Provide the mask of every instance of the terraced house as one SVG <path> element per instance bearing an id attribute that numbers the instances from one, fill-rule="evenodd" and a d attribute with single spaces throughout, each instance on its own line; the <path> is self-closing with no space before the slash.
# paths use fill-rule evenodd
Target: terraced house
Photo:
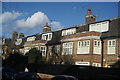
<path id="1" fill-rule="evenodd" d="M 12 37 L 12 39 L 3 39 L 3 48 L 7 47 L 5 46 L 12 48 L 10 50 L 6 49 L 3 49 L 3 54 L 4 54 L 8 53 L 5 51 L 11 51 L 16 49 L 18 50 L 25 55 L 30 49 L 35 47 L 36 48 L 42 52 L 42 56 L 46 57 L 46 59 L 49 59 L 54 53 L 58 56 L 55 57 L 60 59 L 57 60 L 62 60 L 63 56 L 67 56 L 72 55 L 72 59 L 74 60 L 74 64 L 77 65 L 83 65 L 90 66 L 88 65 L 99 67 L 104 66 L 102 67 L 106 67 L 113 64 L 114 63 L 119 59 L 120 53 L 120 18 L 118 17 L 104 20 L 98 21 L 96 21 L 96 16 L 92 15 L 90 9 L 88 9 L 88 13 L 85 17 L 85 24 L 78 25 L 62 29 L 61 30 L 51 31 L 51 27 L 46 23 L 46 24 L 43 29 L 43 33 L 40 33 L 25 37 L 23 33 L 20 33 L 18 39 L 18 34 L 17 32 L 13 32 Z M 9 40 L 13 46 L 11 47 L 7 44 L 7 41 L 10 45 Z"/>

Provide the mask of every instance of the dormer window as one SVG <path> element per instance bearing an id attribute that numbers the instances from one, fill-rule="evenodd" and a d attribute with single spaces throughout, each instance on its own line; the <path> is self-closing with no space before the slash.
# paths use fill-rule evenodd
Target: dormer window
<path id="1" fill-rule="evenodd" d="M 63 30 L 62 32 L 62 36 L 74 34 L 76 33 L 76 28 L 72 28 L 72 29 Z"/>
<path id="2" fill-rule="evenodd" d="M 109 31 L 109 21 L 106 21 L 102 22 L 91 24 L 89 26 L 89 31 L 104 32 Z"/>
<path id="3" fill-rule="evenodd" d="M 17 39 L 17 42 L 16 40 L 15 45 L 20 45 L 22 43 L 22 39 Z"/>
<path id="4" fill-rule="evenodd" d="M 45 33 L 47 34 L 42 34 L 42 40 L 51 40 L 52 38 L 52 33 Z"/>
<path id="5" fill-rule="evenodd" d="M 28 37 L 27 40 L 28 41 L 35 41 L 35 38 L 37 37 L 33 36 L 32 37 Z"/>

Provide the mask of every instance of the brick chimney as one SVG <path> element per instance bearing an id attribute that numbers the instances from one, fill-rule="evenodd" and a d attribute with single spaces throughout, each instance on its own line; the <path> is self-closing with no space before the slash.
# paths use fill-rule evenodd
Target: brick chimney
<path id="1" fill-rule="evenodd" d="M 88 9 L 88 13 L 85 18 L 86 18 L 86 24 L 88 24 L 92 22 L 95 22 L 96 20 L 96 16 L 92 15 L 91 9 Z"/>
<path id="2" fill-rule="evenodd" d="M 47 32 L 51 31 L 51 27 L 48 26 L 48 22 L 46 22 L 46 24 L 43 29 L 43 32 Z"/>
<path id="3" fill-rule="evenodd" d="M 19 33 L 19 38 L 24 38 L 24 33 Z"/>
<path id="4" fill-rule="evenodd" d="M 15 41 L 18 37 L 18 33 L 16 32 L 12 32 L 12 41 Z"/>

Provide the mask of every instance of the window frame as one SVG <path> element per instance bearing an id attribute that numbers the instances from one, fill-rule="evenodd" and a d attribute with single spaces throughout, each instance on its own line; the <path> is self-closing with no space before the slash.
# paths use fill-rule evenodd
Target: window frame
<path id="1" fill-rule="evenodd" d="M 101 53 L 102 46 L 101 45 L 101 40 L 93 40 L 93 50 L 93 54 L 97 54 L 100 55 Z M 96 53 L 94 50 L 97 50 L 94 48 L 98 48 L 96 49 L 100 48 L 100 53 Z"/>
<path id="2" fill-rule="evenodd" d="M 108 55 L 112 55 L 116 54 L 116 41 L 117 43 L 116 39 L 112 40 L 108 40 L 107 43 L 107 53 Z M 114 48 L 115 50 L 115 52 L 113 53 L 109 53 L 109 48 Z M 113 42 L 115 42 L 114 46 L 113 43 Z"/>
<path id="3" fill-rule="evenodd" d="M 52 33 L 45 33 L 47 34 L 42 34 L 42 40 L 47 40 L 48 41 L 52 39 Z"/>
<path id="4" fill-rule="evenodd" d="M 36 37 L 34 36 L 29 37 L 27 38 L 27 42 L 31 41 L 35 41 Z"/>
<path id="5" fill-rule="evenodd" d="M 92 66 L 97 67 L 101 67 L 101 63 L 92 63 Z"/>
<path id="6" fill-rule="evenodd" d="M 73 50 L 72 52 L 73 48 L 73 42 L 66 42 L 68 43 L 63 43 L 62 55 L 68 55 L 66 54 L 72 55 Z M 70 53 L 69 54 L 69 52 L 70 52 Z"/>
<path id="7" fill-rule="evenodd" d="M 46 56 L 46 46 L 40 46 L 40 51 L 42 53 L 42 56 Z M 45 52 L 43 53 L 43 52 Z M 43 49 L 42 48 L 43 48 Z M 41 50 L 42 49 L 42 50 Z"/>
<path id="8" fill-rule="evenodd" d="M 90 40 L 85 40 L 81 41 L 78 41 L 77 54 L 88 54 L 90 53 L 90 44 L 91 46 L 90 42 L 91 44 Z M 82 47 L 84 49 L 85 48 L 89 48 L 88 51 L 88 52 L 83 51 L 85 52 L 81 52 L 79 53 L 79 51 Z"/>
<path id="9" fill-rule="evenodd" d="M 62 36 L 71 35 L 76 33 L 76 28 L 70 28 L 72 29 L 62 30 Z"/>

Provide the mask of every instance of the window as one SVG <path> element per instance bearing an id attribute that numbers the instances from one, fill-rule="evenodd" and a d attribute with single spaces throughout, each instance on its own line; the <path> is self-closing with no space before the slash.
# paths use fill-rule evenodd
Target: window
<path id="1" fill-rule="evenodd" d="M 76 28 L 74 28 L 72 29 L 63 30 L 62 32 L 62 36 L 74 34 L 76 33 Z"/>
<path id="2" fill-rule="evenodd" d="M 93 63 L 92 66 L 97 67 L 101 67 L 101 64 L 99 63 Z"/>
<path id="3" fill-rule="evenodd" d="M 49 48 L 49 53 L 51 57 L 52 55 L 52 46 L 47 47 Z"/>
<path id="4" fill-rule="evenodd" d="M 17 39 L 17 42 L 16 40 L 15 45 L 20 45 L 22 43 L 22 39 Z"/>
<path id="5" fill-rule="evenodd" d="M 46 47 L 45 46 L 41 46 L 40 49 L 41 54 L 42 52 L 42 56 L 46 56 Z"/>
<path id="6" fill-rule="evenodd" d="M 3 46 L 5 43 L 5 39 L 3 39 L 2 42 Z"/>
<path id="7" fill-rule="evenodd" d="M 93 53 L 96 54 L 101 54 L 101 41 L 99 40 L 94 40 L 94 44 Z"/>
<path id="8" fill-rule="evenodd" d="M 79 41 L 78 44 L 79 44 L 78 47 L 89 47 L 90 45 L 90 41 L 88 40 L 84 41 Z"/>
<path id="9" fill-rule="evenodd" d="M 77 61 L 76 63 L 75 61 L 75 65 L 80 65 L 89 66 L 90 64 L 90 62 L 81 62 Z"/>
<path id="10" fill-rule="evenodd" d="M 109 21 L 105 21 L 103 22 L 96 23 L 94 24 L 90 24 L 89 27 L 89 31 L 94 31 L 101 32 L 105 32 L 109 30 Z"/>
<path id="11" fill-rule="evenodd" d="M 52 33 L 47 33 L 42 35 L 42 40 L 51 40 L 52 38 Z"/>
<path id="12" fill-rule="evenodd" d="M 83 41 L 79 41 L 78 43 L 78 47 L 77 54 L 89 54 L 90 44 L 90 40 L 87 40 Z"/>
<path id="13" fill-rule="evenodd" d="M 60 45 L 56 45 L 58 46 L 55 46 L 55 52 L 58 53 L 60 52 Z"/>
<path id="14" fill-rule="evenodd" d="M 94 47 L 100 47 L 101 45 L 101 41 L 97 40 L 94 40 Z"/>
<path id="15" fill-rule="evenodd" d="M 115 47 L 116 45 L 116 41 L 114 40 L 109 40 L 108 42 L 108 46 L 111 47 Z"/>
<path id="16" fill-rule="evenodd" d="M 35 41 L 35 38 L 37 37 L 33 36 L 32 37 L 28 37 L 27 40 L 28 41 Z"/>
<path id="17" fill-rule="evenodd" d="M 63 43 L 63 55 L 70 54 L 72 54 L 73 42 L 68 42 L 70 43 Z"/>
<path id="18" fill-rule="evenodd" d="M 116 52 L 116 40 L 108 40 L 108 51 L 107 49 L 108 53 L 109 54 L 115 54 Z"/>

